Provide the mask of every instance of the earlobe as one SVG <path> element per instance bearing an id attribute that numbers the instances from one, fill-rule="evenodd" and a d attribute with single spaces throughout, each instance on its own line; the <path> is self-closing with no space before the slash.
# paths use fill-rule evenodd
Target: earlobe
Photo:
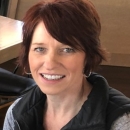
<path id="1" fill-rule="evenodd" d="M 88 76 L 89 78 L 91 74 L 91 70 L 88 75 L 84 74 L 84 77 L 88 78 Z"/>
<path id="2" fill-rule="evenodd" d="M 88 78 L 91 74 L 91 70 L 87 71 L 87 75 L 86 76 L 86 71 L 85 70 L 87 62 L 85 61 L 84 67 L 82 72 L 84 76 L 84 77 Z"/>
<path id="3" fill-rule="evenodd" d="M 27 72 L 26 69 L 26 67 L 24 67 L 24 73 L 28 75 L 31 75 L 31 72 Z"/>

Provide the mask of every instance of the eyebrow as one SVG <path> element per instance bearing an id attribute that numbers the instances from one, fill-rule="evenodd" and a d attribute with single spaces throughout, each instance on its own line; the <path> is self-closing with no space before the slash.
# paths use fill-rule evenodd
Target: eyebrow
<path id="1" fill-rule="evenodd" d="M 32 45 L 46 45 L 43 43 L 32 43 Z"/>

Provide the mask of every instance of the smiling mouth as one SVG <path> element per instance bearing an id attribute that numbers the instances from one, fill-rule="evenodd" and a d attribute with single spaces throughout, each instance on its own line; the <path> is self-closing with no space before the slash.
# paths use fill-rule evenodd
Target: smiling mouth
<path id="1" fill-rule="evenodd" d="M 65 75 L 53 75 L 45 74 L 41 74 L 42 77 L 48 80 L 57 80 L 61 79 L 65 77 Z"/>

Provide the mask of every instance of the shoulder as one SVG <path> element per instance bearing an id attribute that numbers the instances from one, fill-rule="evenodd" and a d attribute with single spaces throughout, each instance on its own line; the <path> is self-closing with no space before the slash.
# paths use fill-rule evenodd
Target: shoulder
<path id="1" fill-rule="evenodd" d="M 118 118 L 113 124 L 111 128 L 111 130 L 128 130 L 130 127 L 130 113 L 125 113 L 122 117 Z"/>
<path id="2" fill-rule="evenodd" d="M 109 90 L 109 94 L 108 107 L 108 111 L 110 111 L 111 112 L 116 110 L 117 109 L 128 111 L 130 111 L 130 98 L 126 97 L 124 94 L 119 91 L 115 89 L 110 87 Z"/>
<path id="3" fill-rule="evenodd" d="M 5 117 L 3 128 L 3 130 L 13 130 L 14 126 L 14 120 L 15 122 L 12 112 L 12 110 L 21 99 L 22 98 L 18 98 L 8 109 Z"/>
<path id="4" fill-rule="evenodd" d="M 116 120 L 121 119 L 121 121 L 124 117 L 125 113 L 130 113 L 130 98 L 127 97 L 123 94 L 117 90 L 113 88 L 109 88 L 109 97 L 107 109 L 107 126 L 109 129 L 111 125 L 112 127 L 113 122 L 118 121 Z M 127 117 L 126 115 L 125 117 Z"/>
<path id="5" fill-rule="evenodd" d="M 36 86 L 32 89 L 22 97 L 22 99 L 17 103 L 13 109 L 12 113 L 13 113 L 14 118 L 18 119 L 22 117 L 21 116 L 25 115 L 29 112 L 30 112 L 34 109 L 39 106 L 43 106 L 46 99 L 46 95 L 42 93 L 42 91 L 38 88 L 40 87 Z"/>

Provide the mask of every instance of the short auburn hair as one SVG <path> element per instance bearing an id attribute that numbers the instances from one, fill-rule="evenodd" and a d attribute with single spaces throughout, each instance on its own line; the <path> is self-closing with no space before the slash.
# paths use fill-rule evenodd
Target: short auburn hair
<path id="1" fill-rule="evenodd" d="M 103 61 L 101 60 L 106 60 L 106 52 L 101 46 L 99 36 L 100 36 L 101 28 L 100 19 L 96 10 L 94 6 L 90 1 L 86 0 L 53 0 L 49 1 L 42 1 L 31 7 L 27 12 L 24 18 L 23 19 L 24 24 L 23 27 L 23 41 L 21 45 L 21 52 L 19 56 L 18 61 L 19 65 L 23 68 L 27 66 L 28 66 L 28 55 L 33 33 L 35 28 L 39 22 L 43 21 L 47 30 L 51 36 L 61 43 L 68 45 L 78 50 L 81 50 L 85 52 L 86 56 L 86 64 L 84 70 L 86 75 L 87 74 L 91 71 L 95 71 L 93 70 Z"/>

